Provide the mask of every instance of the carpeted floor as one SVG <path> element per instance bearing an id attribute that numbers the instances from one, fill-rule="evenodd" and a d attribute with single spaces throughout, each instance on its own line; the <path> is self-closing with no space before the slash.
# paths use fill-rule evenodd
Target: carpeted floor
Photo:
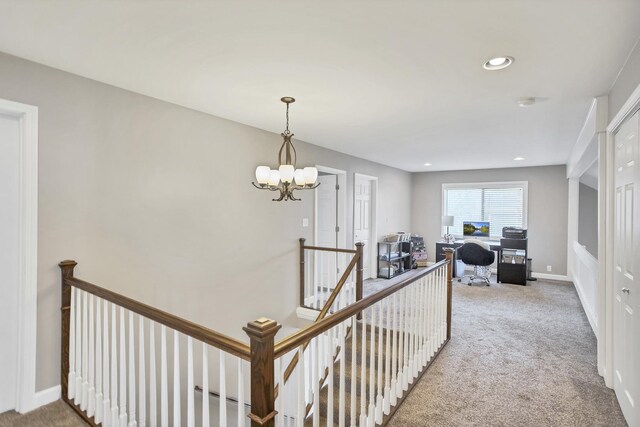
<path id="1" fill-rule="evenodd" d="M 489 287 L 477 285 L 471 287 L 454 282 L 452 339 L 390 421 L 389 426 L 537 426 L 627 426 L 613 392 L 606 387 L 596 368 L 596 340 L 571 283 L 538 281 L 526 286 L 495 284 Z"/>
<path id="2" fill-rule="evenodd" d="M 493 284 L 489 287 L 477 285 L 470 287 L 454 282 L 454 296 L 452 338 L 389 423 L 392 427 L 405 426 L 555 426 L 626 426 L 613 392 L 605 386 L 596 369 L 596 342 L 572 283 L 537 281 L 525 287 L 515 285 Z M 14 412 L 0 414 L 0 426 L 85 426 L 82 420 L 65 404 L 59 401 L 25 415 L 19 415 Z M 389 281 L 372 281 L 367 283 L 366 294 L 388 285 Z"/>

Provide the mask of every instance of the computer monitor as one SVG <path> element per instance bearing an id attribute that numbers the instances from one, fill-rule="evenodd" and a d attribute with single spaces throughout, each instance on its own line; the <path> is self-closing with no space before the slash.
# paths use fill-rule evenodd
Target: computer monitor
<path id="1" fill-rule="evenodd" d="M 466 237 L 489 237 L 490 233 L 490 222 L 474 221 L 463 221 L 463 235 Z"/>

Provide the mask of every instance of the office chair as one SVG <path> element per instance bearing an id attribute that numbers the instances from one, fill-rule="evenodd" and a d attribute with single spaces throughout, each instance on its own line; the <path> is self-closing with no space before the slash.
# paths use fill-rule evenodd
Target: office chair
<path id="1" fill-rule="evenodd" d="M 463 245 L 456 249 L 456 258 L 460 260 L 465 264 L 474 266 L 474 273 L 470 276 L 464 276 L 469 278 L 469 282 L 467 283 L 469 286 L 477 279 L 484 281 L 488 287 L 490 283 L 489 279 L 491 274 L 490 267 L 495 260 L 495 253 L 490 250 L 490 246 L 485 242 L 474 239 L 465 240 Z M 462 278 L 457 280 L 461 282 Z"/>

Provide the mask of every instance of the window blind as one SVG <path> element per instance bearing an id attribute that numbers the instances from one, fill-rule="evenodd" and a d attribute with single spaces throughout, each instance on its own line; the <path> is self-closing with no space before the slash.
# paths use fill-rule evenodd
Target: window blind
<path id="1" fill-rule="evenodd" d="M 454 215 L 454 226 L 449 228 L 451 235 L 462 236 L 463 221 L 486 221 L 490 223 L 490 237 L 501 238 L 502 228 L 507 226 L 526 227 L 525 212 L 525 184 L 505 184 L 484 185 L 479 184 L 462 187 L 457 186 L 448 188 L 443 185 L 444 199 L 444 215 Z"/>

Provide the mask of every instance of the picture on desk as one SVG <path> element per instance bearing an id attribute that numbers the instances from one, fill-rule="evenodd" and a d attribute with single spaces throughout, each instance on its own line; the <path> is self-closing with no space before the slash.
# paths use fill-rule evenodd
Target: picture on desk
<path id="1" fill-rule="evenodd" d="M 489 237 L 490 231 L 490 222 L 468 222 L 466 220 L 463 224 L 463 236 Z"/>

